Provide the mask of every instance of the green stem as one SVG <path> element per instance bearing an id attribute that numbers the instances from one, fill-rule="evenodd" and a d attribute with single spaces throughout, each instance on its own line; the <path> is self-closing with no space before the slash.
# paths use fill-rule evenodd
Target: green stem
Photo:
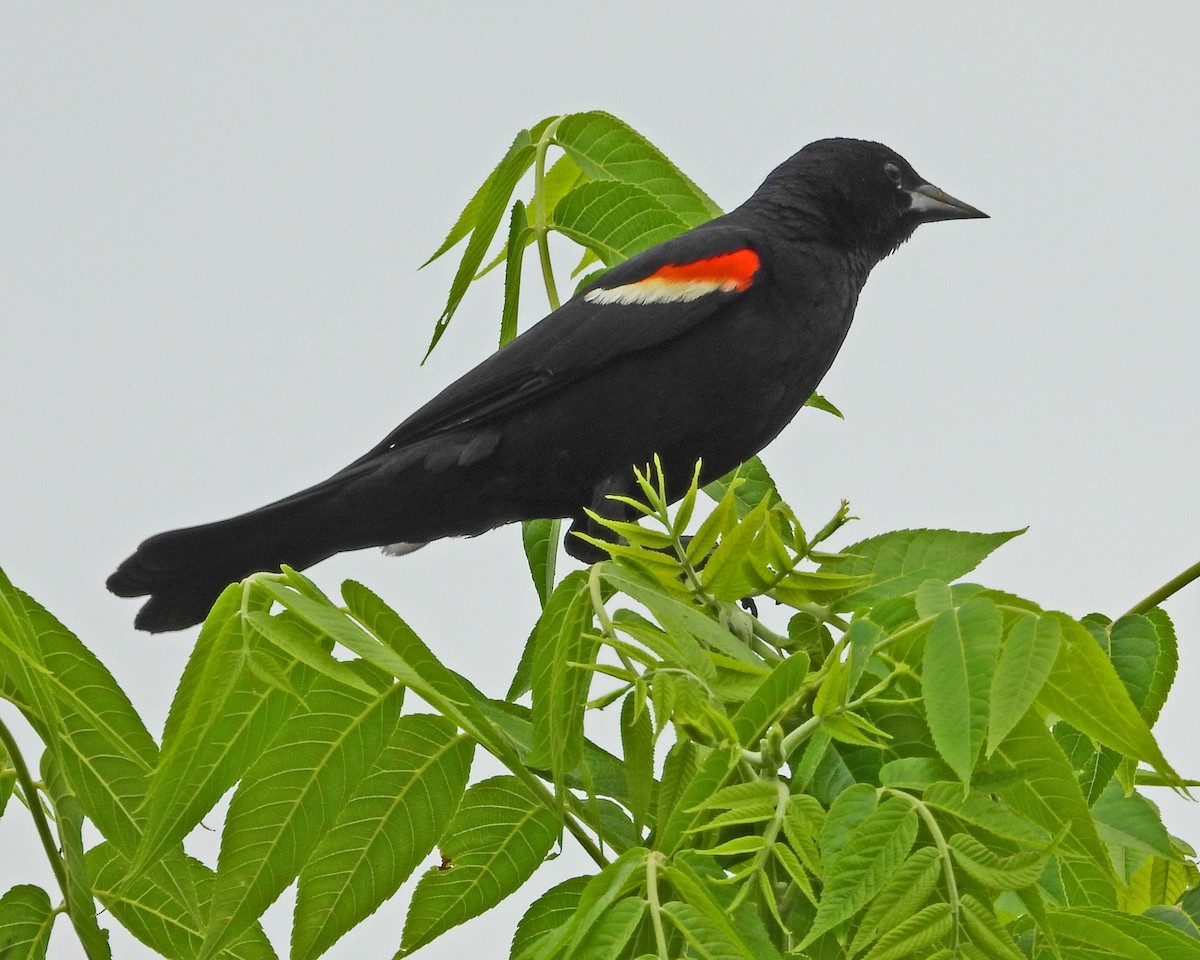
<path id="1" fill-rule="evenodd" d="M 543 278 L 549 303 L 552 310 L 558 310 L 561 304 L 554 278 L 548 242 L 549 233 L 545 193 L 545 167 L 546 153 L 556 132 L 559 120 L 548 125 L 535 147 L 533 214 L 533 225 Z"/>
<path id="2" fill-rule="evenodd" d="M 882 788 L 883 791 L 906 800 L 912 805 L 929 830 L 944 864 L 944 872 L 946 879 L 948 897 L 954 919 L 953 938 L 952 949 L 957 950 L 959 933 L 960 900 L 950 852 L 944 836 L 932 813 L 924 802 L 903 791 L 890 788 Z"/>
<path id="3" fill-rule="evenodd" d="M 657 883 L 657 869 L 664 856 L 658 851 L 653 851 L 648 854 L 646 861 L 647 885 L 647 896 L 656 942 L 659 960 L 670 960 L 661 915 L 661 905 L 659 899 Z"/>
<path id="4" fill-rule="evenodd" d="M 1200 561 L 1181 573 L 1156 590 L 1126 612 L 1125 616 L 1145 614 L 1187 585 L 1200 578 Z"/>
<path id="5" fill-rule="evenodd" d="M 67 880 L 65 868 L 54 837 L 42 806 L 39 791 L 29 772 L 14 736 L 4 723 L 0 720 L 0 739 L 8 753 L 18 782 L 22 789 L 36 829 L 56 879 L 65 899 L 67 898 Z"/>

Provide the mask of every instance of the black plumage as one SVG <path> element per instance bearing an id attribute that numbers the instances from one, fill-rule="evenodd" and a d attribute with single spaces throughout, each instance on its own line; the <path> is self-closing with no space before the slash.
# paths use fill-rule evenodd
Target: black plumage
<path id="1" fill-rule="evenodd" d="M 477 534 L 508 522 L 543 517 L 569 517 L 575 528 L 598 534 L 583 508 L 614 514 L 607 494 L 632 492 L 632 467 L 659 455 L 669 481 L 686 484 L 697 459 L 704 459 L 704 481 L 719 476 L 760 450 L 793 418 L 828 370 L 848 331 L 862 287 L 872 267 L 904 242 L 921 222 L 986 216 L 925 182 L 903 158 L 879 143 L 835 138 L 811 144 L 775 169 L 753 195 L 736 210 L 624 261 L 433 398 L 367 453 L 328 479 L 280 501 L 228 520 L 163 533 L 144 541 L 107 581 L 118 596 L 150 596 L 135 621 L 145 631 L 175 630 L 199 622 L 226 584 L 285 563 L 301 570 L 341 551 L 397 543 L 397 553 L 437 538 Z M 568 534 L 567 551 L 586 562 L 597 558 L 597 549 Z"/>

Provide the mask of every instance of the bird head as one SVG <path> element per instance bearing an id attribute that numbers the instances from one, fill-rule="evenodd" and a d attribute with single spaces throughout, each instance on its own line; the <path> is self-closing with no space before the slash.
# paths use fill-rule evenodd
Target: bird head
<path id="1" fill-rule="evenodd" d="M 988 217 L 983 211 L 953 197 L 921 177 L 903 157 L 881 143 L 836 137 L 811 143 L 777 168 L 756 193 L 801 215 L 806 227 L 817 227 L 827 240 L 868 255 L 873 260 L 882 259 L 908 239 L 919 224 L 942 220 Z"/>

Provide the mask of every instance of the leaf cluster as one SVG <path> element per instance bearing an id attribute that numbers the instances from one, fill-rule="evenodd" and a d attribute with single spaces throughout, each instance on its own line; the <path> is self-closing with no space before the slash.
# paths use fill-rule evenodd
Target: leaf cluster
<path id="1" fill-rule="evenodd" d="M 69 922 L 89 959 L 111 956 L 105 926 L 117 922 L 163 957 L 186 959 L 277 957 L 260 917 L 288 887 L 297 890 L 288 956 L 315 959 L 376 910 L 396 911 L 400 936 L 380 949 L 408 955 L 514 894 L 562 844 L 579 844 L 596 868 L 553 887 L 531 905 L 512 936 L 509 960 L 632 960 L 675 957 L 814 960 L 1200 958 L 1200 878 L 1192 849 L 1169 834 L 1147 790 L 1188 787 L 1163 756 L 1151 730 L 1175 679 L 1179 646 L 1159 590 L 1127 615 L 1074 617 L 963 578 L 1020 531 L 897 530 L 836 547 L 850 518 L 845 502 L 821 526 L 804 526 L 757 457 L 702 491 L 699 465 L 684 498 L 672 505 L 657 463 L 636 471 L 639 496 L 624 499 L 638 523 L 605 520 L 607 561 L 556 577 L 554 523 L 527 524 L 525 549 L 542 608 L 504 699 L 491 698 L 450 668 L 378 595 L 350 580 L 335 601 L 295 570 L 257 575 L 224 591 L 204 624 L 180 680 L 161 738 L 155 739 L 103 663 L 66 627 L 0 573 L 0 693 L 44 748 L 35 774 L 8 726 L 0 722 L 0 815 L 27 816 L 56 875 L 54 891 L 23 883 L 0 895 L 0 958 L 44 958 L 54 925 Z M 553 117 L 523 132 L 468 205 L 435 257 L 467 241 L 435 343 L 474 277 L 503 261 L 507 288 L 501 339 L 512 338 L 522 254 L 554 229 L 586 247 L 579 268 L 609 263 L 718 213 L 708 198 L 639 134 L 605 113 Z M 228 794 L 215 864 L 190 856 L 187 844 Z M 481 750 L 505 772 L 481 778 L 472 773 Z M 511 202 L 521 178 L 533 168 L 533 200 Z M 506 210 L 511 222 L 503 250 L 487 259 Z M 410 878 L 414 889 L 401 923 L 394 896 Z M 557 297 L 547 255 L 540 257 L 552 306 Z"/>

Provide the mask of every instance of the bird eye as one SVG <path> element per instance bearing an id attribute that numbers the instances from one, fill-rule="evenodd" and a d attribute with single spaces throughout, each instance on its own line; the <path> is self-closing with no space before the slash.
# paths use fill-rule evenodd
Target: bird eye
<path id="1" fill-rule="evenodd" d="M 883 168 L 886 175 L 893 183 L 899 186 L 901 181 L 901 171 L 897 164 L 890 162 L 886 162 Z"/>

